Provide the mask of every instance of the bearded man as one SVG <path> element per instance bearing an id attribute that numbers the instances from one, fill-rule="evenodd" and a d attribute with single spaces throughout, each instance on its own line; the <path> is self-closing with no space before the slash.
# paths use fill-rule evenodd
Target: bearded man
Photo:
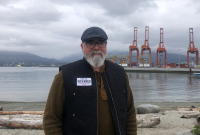
<path id="1" fill-rule="evenodd" d="M 55 77 L 50 90 L 45 108 L 43 122 L 43 128 L 46 135 L 137 135 L 137 131 L 136 116 L 132 92 L 131 91 L 128 78 L 123 68 L 116 64 L 106 60 L 107 42 L 108 37 L 104 30 L 98 27 L 90 27 L 83 32 L 81 39 L 82 41 L 81 46 L 84 58 L 78 61 L 64 65 L 59 68 L 59 73 Z"/>

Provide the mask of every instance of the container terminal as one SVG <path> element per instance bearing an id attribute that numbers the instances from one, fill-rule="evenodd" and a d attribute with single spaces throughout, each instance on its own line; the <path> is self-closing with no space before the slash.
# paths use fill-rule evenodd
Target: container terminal
<path id="1" fill-rule="evenodd" d="M 199 57 L 199 52 L 198 48 L 195 47 L 194 42 L 193 32 L 193 28 L 189 28 L 189 44 L 187 52 L 187 62 L 185 63 L 180 63 L 180 54 L 179 57 L 179 63 L 168 63 L 167 65 L 167 51 L 164 44 L 164 29 L 160 27 L 160 40 L 159 45 L 156 51 L 156 61 L 155 66 L 152 62 L 151 52 L 151 48 L 149 44 L 149 26 L 145 26 L 145 38 L 144 43 L 141 47 L 141 54 L 139 54 L 139 49 L 137 45 L 137 36 L 138 28 L 134 26 L 134 37 L 132 45 L 129 46 L 129 55 L 120 55 L 116 56 L 112 55 L 107 55 L 106 59 L 118 64 L 124 67 L 126 71 L 137 71 L 156 72 L 177 72 L 181 73 L 194 72 L 200 72 Z M 195 64 L 190 65 L 189 55 L 191 54 L 195 54 Z M 159 56 L 160 53 L 160 56 L 164 55 L 164 63 L 165 64 L 161 65 L 161 59 Z M 136 51 L 136 56 L 132 55 L 132 51 L 133 52 Z M 147 52 L 149 53 L 144 55 L 144 51 L 149 51 Z M 136 61 L 133 61 L 134 57 L 136 57 Z"/>

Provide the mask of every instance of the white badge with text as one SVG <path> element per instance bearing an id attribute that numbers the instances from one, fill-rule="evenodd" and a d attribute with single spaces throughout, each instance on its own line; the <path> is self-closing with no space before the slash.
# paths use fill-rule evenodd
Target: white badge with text
<path id="1" fill-rule="evenodd" d="M 77 78 L 77 86 L 91 86 L 92 84 L 91 78 Z"/>

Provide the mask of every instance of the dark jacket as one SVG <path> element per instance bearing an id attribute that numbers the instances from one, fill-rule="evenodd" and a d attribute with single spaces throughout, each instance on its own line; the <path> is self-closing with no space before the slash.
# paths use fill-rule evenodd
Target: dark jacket
<path id="1" fill-rule="evenodd" d="M 115 108 L 112 104 L 109 108 L 108 102 L 108 100 L 110 105 L 110 99 L 105 98 L 108 94 L 108 98 L 112 98 L 109 94 L 110 91 L 106 90 L 106 93 L 103 93 L 104 88 L 103 84 L 99 86 L 99 82 L 103 82 L 105 85 L 105 89 L 109 89 L 108 87 L 109 85 L 110 89 L 114 87 L 125 87 L 123 86 L 119 86 L 123 83 L 119 83 L 120 85 L 116 84 L 115 83 L 113 87 L 110 83 L 106 84 L 107 83 L 105 79 L 109 80 L 115 76 L 115 75 L 111 76 L 109 75 L 107 76 L 106 72 L 109 71 L 106 65 L 105 73 L 103 68 L 101 75 L 99 72 L 95 72 L 96 76 L 95 80 L 93 78 L 93 81 L 98 81 L 98 87 L 97 88 L 99 91 L 98 106 L 95 102 L 95 105 L 99 107 L 98 111 L 98 123 L 99 135 L 106 135 L 104 134 L 114 135 L 117 133 L 121 132 L 126 132 L 127 135 L 137 135 L 137 128 L 136 119 L 135 108 L 133 102 L 133 98 L 131 90 L 129 85 L 128 78 L 129 77 L 125 76 L 125 84 L 127 88 L 124 93 L 128 93 L 123 95 L 125 96 L 127 95 L 127 100 L 123 101 L 128 103 L 127 104 L 126 110 L 125 107 L 121 110 L 120 105 L 116 107 L 117 111 L 118 122 L 113 121 L 117 119 L 112 116 L 111 111 L 114 107 Z M 62 125 L 64 125 L 63 119 L 64 115 L 64 111 L 63 107 L 64 105 L 65 107 L 67 98 L 65 96 L 69 97 L 67 96 L 65 92 L 63 77 L 63 71 L 60 71 L 55 78 L 50 90 L 45 109 L 43 122 L 43 126 L 45 134 L 49 135 L 54 134 L 62 135 Z M 127 119 L 123 122 L 123 118 L 120 117 L 122 111 L 123 114 L 125 108 L 127 115 Z M 95 119 L 94 121 L 94 125 L 89 122 L 85 123 L 93 126 L 89 128 L 92 128 L 97 131 L 96 125 L 97 126 Z M 113 98 L 115 100 L 114 98 L 121 99 L 121 93 L 116 94 L 118 95 L 113 94 Z M 77 114 L 72 112 L 72 114 L 73 118 L 77 118 Z M 114 134 L 115 126 L 118 131 Z M 121 103 L 118 99 L 115 104 Z M 114 126 L 114 123 L 118 124 L 119 121 L 119 125 Z M 104 78 L 104 81 L 101 81 L 101 77 Z M 120 80 L 121 76 L 118 76 L 118 80 Z M 94 98 L 98 98 L 97 97 L 94 93 Z M 126 124 L 123 124 L 124 127 L 121 127 L 124 122 Z M 74 121 L 68 120 L 72 123 Z M 92 67 L 88 67 L 90 71 L 90 69 Z M 113 71 L 116 68 L 112 68 Z M 110 93 L 113 93 L 112 89 Z M 75 111 L 77 111 L 77 108 L 75 108 Z M 77 95 L 77 92 L 74 94 Z M 93 73 L 91 74 L 94 74 L 94 70 Z M 107 61 L 106 64 L 107 66 Z M 120 68 L 122 67 L 117 67 Z M 94 110 L 97 108 L 93 109 Z M 112 108 L 111 110 L 109 109 Z M 119 111 L 117 110 L 120 109 Z M 79 129 L 78 127 L 77 130 Z M 85 133 L 80 133 L 83 134 Z"/>
<path id="2" fill-rule="evenodd" d="M 67 135 L 73 134 L 76 135 L 82 134 L 87 135 L 95 135 L 98 131 L 97 119 L 98 117 L 98 95 L 96 79 L 95 73 L 89 64 L 85 59 L 83 59 L 73 63 L 65 65 L 60 67 L 60 70 L 62 70 L 64 80 L 65 88 L 65 101 L 63 119 L 63 133 Z M 108 99 L 108 101 L 113 118 L 116 129 L 117 135 L 126 135 L 127 104 L 127 94 L 126 75 L 124 69 L 120 66 L 111 62 L 106 60 L 105 63 L 105 70 L 102 74 L 103 81 Z M 84 86 L 88 84 L 81 86 L 77 86 L 78 81 L 84 81 L 89 82 L 89 86 Z M 90 80 L 80 80 L 83 78 L 92 79 Z"/>

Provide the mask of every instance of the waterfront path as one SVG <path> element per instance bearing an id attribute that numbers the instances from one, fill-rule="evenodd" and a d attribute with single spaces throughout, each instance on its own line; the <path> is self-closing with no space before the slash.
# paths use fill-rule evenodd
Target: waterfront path
<path id="1" fill-rule="evenodd" d="M 124 68 L 126 72 L 145 72 L 160 73 L 190 73 L 190 68 L 136 68 L 126 67 Z M 191 72 L 194 73 L 200 73 L 200 69 L 191 68 Z"/>

